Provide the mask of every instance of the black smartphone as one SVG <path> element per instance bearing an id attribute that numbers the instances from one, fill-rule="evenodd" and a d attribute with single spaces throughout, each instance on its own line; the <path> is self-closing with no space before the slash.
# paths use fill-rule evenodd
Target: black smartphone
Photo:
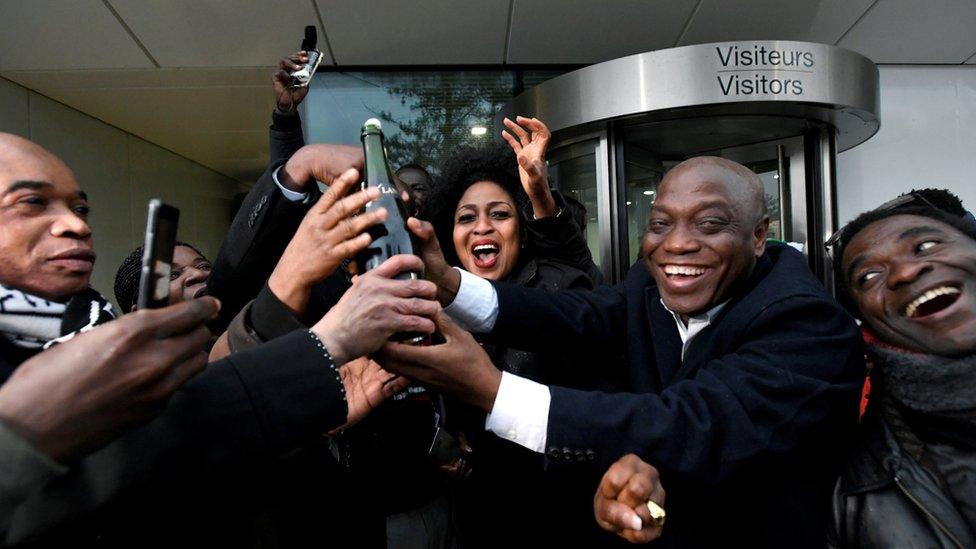
<path id="1" fill-rule="evenodd" d="M 164 307 L 168 304 L 169 285 L 180 210 L 157 199 L 152 199 L 149 203 L 144 249 L 142 261 L 137 308 L 148 309 Z"/>
<path id="2" fill-rule="evenodd" d="M 290 73 L 292 87 L 305 87 L 310 83 L 315 72 L 321 61 L 322 56 L 320 51 L 317 48 L 317 32 L 315 25 L 305 26 L 305 36 L 300 48 L 308 54 L 308 60 L 301 69 Z"/>

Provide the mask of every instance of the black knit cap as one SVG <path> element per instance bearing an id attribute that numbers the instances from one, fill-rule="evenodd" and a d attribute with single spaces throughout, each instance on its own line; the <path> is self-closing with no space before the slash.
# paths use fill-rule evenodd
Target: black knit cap
<path id="1" fill-rule="evenodd" d="M 144 251 L 144 246 L 139 246 L 128 255 L 122 262 L 116 274 L 114 285 L 114 295 L 123 315 L 130 312 L 137 301 L 140 278 L 142 258 Z M 202 257 L 207 257 L 193 245 L 176 240 L 175 246 L 183 246 L 192 249 Z"/>
<path id="2" fill-rule="evenodd" d="M 841 229 L 832 239 L 837 239 L 832 243 L 828 240 L 828 248 L 833 246 L 833 260 L 835 271 L 835 279 L 838 284 L 838 298 L 856 315 L 857 310 L 847 298 L 848 281 L 842 267 L 842 259 L 846 248 L 856 235 L 870 224 L 897 215 L 913 215 L 931 218 L 946 224 L 958 230 L 965 235 L 976 240 L 976 219 L 964 208 L 960 199 L 948 190 L 927 188 L 908 192 L 874 209 L 861 214 Z"/>

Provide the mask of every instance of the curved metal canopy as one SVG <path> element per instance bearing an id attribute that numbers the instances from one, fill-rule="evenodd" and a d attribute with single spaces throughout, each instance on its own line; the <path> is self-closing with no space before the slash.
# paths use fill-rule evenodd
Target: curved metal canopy
<path id="1" fill-rule="evenodd" d="M 759 115 L 828 123 L 837 129 L 837 149 L 841 151 L 860 144 L 879 130 L 879 74 L 873 62 L 860 54 L 830 45 L 790 41 L 737 41 L 689 46 L 642 53 L 597 64 L 562 75 L 526 91 L 502 108 L 499 117 L 517 114 L 543 119 L 554 133 L 596 123 L 623 119 L 636 123 L 685 117 Z"/>

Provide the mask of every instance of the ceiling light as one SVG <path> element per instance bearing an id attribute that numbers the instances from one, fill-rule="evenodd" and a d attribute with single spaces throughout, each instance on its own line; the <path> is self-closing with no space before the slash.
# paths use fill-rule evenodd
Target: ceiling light
<path id="1" fill-rule="evenodd" d="M 628 206 L 632 204 L 632 202 L 631 201 L 627 201 L 626 204 L 627 206 L 628 204 Z"/>
<path id="2" fill-rule="evenodd" d="M 778 174 L 774 174 L 773 177 L 773 179 L 779 179 L 779 175 Z"/>
<path id="3" fill-rule="evenodd" d="M 656 191 L 652 190 L 645 190 L 644 192 L 643 190 L 643 195 L 650 196 L 654 195 Z"/>
<path id="4" fill-rule="evenodd" d="M 486 134 L 488 129 L 484 126 L 473 126 L 470 131 L 473 136 L 482 136 Z"/>

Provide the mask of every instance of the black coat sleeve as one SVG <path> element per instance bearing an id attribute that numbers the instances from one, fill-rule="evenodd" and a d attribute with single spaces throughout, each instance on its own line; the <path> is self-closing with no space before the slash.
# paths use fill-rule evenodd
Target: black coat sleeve
<path id="1" fill-rule="evenodd" d="M 824 298 L 794 296 L 768 306 L 741 332 L 741 343 L 734 352 L 708 362 L 692 376 L 666 387 L 660 394 L 611 394 L 552 387 L 547 440 L 547 459 L 580 452 L 594 456 L 599 466 L 605 468 L 622 455 L 632 452 L 667 473 L 680 475 L 700 483 L 714 484 L 731 474 L 744 462 L 757 455 L 785 455 L 794 451 L 798 441 L 817 428 L 819 435 L 837 427 L 839 413 L 855 417 L 863 370 L 860 337 L 852 321 L 836 304 Z"/>
<path id="2" fill-rule="evenodd" d="M 222 301 L 217 327 L 221 332 L 247 302 L 254 299 L 269 277 L 288 244 L 317 196 L 317 189 L 310 189 L 310 199 L 303 202 L 292 202 L 286 198 L 273 180 L 272 173 L 279 166 L 272 166 L 259 180 L 248 194 L 234 219 L 217 256 L 208 283 L 208 292 Z"/>
<path id="3" fill-rule="evenodd" d="M 273 122 L 269 132 L 269 148 L 270 158 L 269 165 L 277 165 L 285 162 L 298 150 L 305 144 L 300 117 L 296 111 L 290 114 L 281 114 L 275 111 L 272 115 Z"/>
<path id="4" fill-rule="evenodd" d="M 497 293 L 499 308 L 494 330 L 485 337 L 491 341 L 498 341 L 512 347 L 532 351 L 564 351 L 568 349 L 588 349 L 594 346 L 612 346 L 624 349 L 627 329 L 626 316 L 627 307 L 622 284 L 613 287 L 601 286 L 591 290 L 583 289 L 570 289 L 554 292 L 502 282 L 492 282 Z"/>
<path id="5" fill-rule="evenodd" d="M 255 348 L 210 364 L 207 369 L 174 394 L 163 413 L 151 422 L 133 430 L 102 449 L 70 465 L 70 470 L 52 481 L 15 510 L 6 532 L 0 532 L 0 539 L 12 544 L 33 538 L 40 533 L 57 531 L 60 526 L 81 520 L 113 505 L 123 505 L 141 497 L 191 496 L 194 489 L 222 476 L 239 475 L 245 479 L 261 473 L 260 467 L 302 443 L 308 437 L 344 424 L 347 413 L 343 384 L 318 342 L 308 331 L 297 331 Z"/>
<path id="6" fill-rule="evenodd" d="M 582 231 L 565 207 L 565 201 L 558 191 L 553 190 L 552 194 L 560 212 L 556 216 L 539 219 L 533 219 L 531 210 L 526 212 L 526 219 L 531 220 L 526 223 L 528 242 L 538 259 L 562 262 L 587 274 L 595 285 L 600 285 L 604 281 L 602 273 L 595 264 Z"/>
<path id="7" fill-rule="evenodd" d="M 266 284 L 261 290 L 256 298 L 245 306 L 231 322 L 226 332 L 228 338 L 227 342 L 231 353 L 236 353 L 287 334 L 293 331 L 307 329 L 275 295 Z"/>
<path id="8" fill-rule="evenodd" d="M 284 196 L 273 179 L 273 172 L 285 163 L 290 156 L 304 145 L 300 119 L 297 115 L 282 115 L 275 113 L 270 131 L 270 150 L 271 160 L 269 167 L 246 196 L 229 229 L 216 258 L 208 284 L 208 292 L 222 301 L 222 307 L 214 329 L 223 331 L 244 305 L 256 296 L 267 280 L 301 222 L 318 195 L 317 186 L 311 186 L 309 199 L 304 202 L 291 202 Z"/>

